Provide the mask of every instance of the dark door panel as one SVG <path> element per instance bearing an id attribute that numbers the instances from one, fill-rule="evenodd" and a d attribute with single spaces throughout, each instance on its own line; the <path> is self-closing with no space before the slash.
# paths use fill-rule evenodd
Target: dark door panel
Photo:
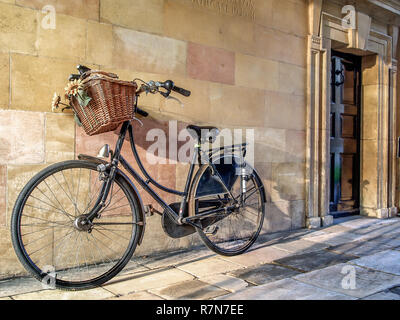
<path id="1" fill-rule="evenodd" d="M 333 215 L 338 216 L 357 213 L 359 207 L 359 203 L 360 137 L 360 74 L 360 59 L 355 56 L 332 52 L 331 98 L 331 118 L 330 148 L 331 152 L 330 161 L 330 193 L 330 210 Z"/>

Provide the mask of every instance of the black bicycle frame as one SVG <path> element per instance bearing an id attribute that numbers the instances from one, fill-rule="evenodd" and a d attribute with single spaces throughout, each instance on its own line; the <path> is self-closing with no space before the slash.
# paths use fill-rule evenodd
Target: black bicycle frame
<path id="1" fill-rule="evenodd" d="M 201 160 L 200 147 L 200 143 L 196 144 L 186 181 L 184 190 L 183 192 L 168 188 L 160 184 L 151 177 L 146 170 L 143 165 L 138 154 L 134 141 L 133 129 L 130 121 L 126 121 L 122 125 L 116 145 L 115 150 L 112 156 L 109 175 L 103 187 L 99 197 L 94 207 L 88 214 L 88 219 L 92 220 L 97 214 L 104 207 L 115 176 L 119 162 L 129 173 L 150 195 L 154 200 L 158 202 L 172 220 L 178 225 L 189 224 L 195 227 L 202 227 L 195 223 L 195 219 L 202 219 L 213 216 L 221 212 L 227 212 L 233 209 L 235 206 L 213 209 L 203 212 L 199 215 L 188 217 L 187 212 L 187 202 L 197 158 Z M 121 150 L 128 131 L 130 144 L 133 154 L 141 172 L 147 180 L 144 180 L 132 167 L 121 154 Z M 159 189 L 169 193 L 177 195 L 182 197 L 179 210 L 177 214 L 154 190 L 149 184 L 152 184 Z M 215 165 L 207 159 L 205 159 L 207 163 L 215 173 L 218 179 L 227 192 L 233 197 L 230 191 L 216 169 Z M 227 151 L 239 147 L 243 148 L 246 144 L 229 146 Z M 225 150 L 223 147 L 211 150 L 209 156 L 217 151 Z"/>

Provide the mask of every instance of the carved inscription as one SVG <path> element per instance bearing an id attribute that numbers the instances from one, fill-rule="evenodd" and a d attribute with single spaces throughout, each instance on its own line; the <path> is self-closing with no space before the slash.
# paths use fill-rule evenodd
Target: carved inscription
<path id="1" fill-rule="evenodd" d="M 255 20 L 255 9 L 254 5 L 253 0 L 192 0 L 192 2 L 198 5 L 218 12 L 224 14 L 229 14 L 227 15 L 246 17 Z"/>

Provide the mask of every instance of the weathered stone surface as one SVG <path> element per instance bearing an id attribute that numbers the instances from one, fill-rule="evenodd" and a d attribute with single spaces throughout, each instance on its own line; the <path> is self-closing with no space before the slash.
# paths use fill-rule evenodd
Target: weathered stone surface
<path id="1" fill-rule="evenodd" d="M 8 108 L 9 103 L 10 87 L 10 66 L 9 61 L 10 59 L 9 54 L 5 53 L 0 53 L 0 109 L 4 109 Z"/>
<path id="2" fill-rule="evenodd" d="M 238 269 L 243 268 L 243 266 L 234 262 L 232 262 L 215 257 L 204 259 L 197 261 L 183 264 L 178 267 L 178 269 L 182 270 L 197 277 L 199 277 L 221 273 L 223 273 L 234 270 Z"/>
<path id="3" fill-rule="evenodd" d="M 290 201 L 281 200 L 283 201 L 277 201 L 266 204 L 266 212 L 269 213 L 264 222 L 263 228 L 268 232 L 275 232 L 287 230 L 290 230 L 292 222 L 291 219 L 290 205 Z"/>
<path id="4" fill-rule="evenodd" d="M 321 269 L 332 265 L 346 262 L 353 259 L 358 258 L 355 256 L 343 254 L 338 254 L 324 250 L 306 253 L 302 254 L 294 255 L 276 260 L 275 261 L 278 265 L 286 266 L 307 272 L 318 269 Z"/>
<path id="5" fill-rule="evenodd" d="M 272 247 L 263 245 L 255 246 L 251 249 L 243 254 L 237 256 L 227 257 L 220 257 L 220 258 L 240 265 L 244 267 L 248 267 L 264 263 L 269 263 L 275 260 L 285 257 L 289 256 L 290 254 L 289 252 Z"/>
<path id="6" fill-rule="evenodd" d="M 353 241 L 355 242 L 345 243 L 340 245 L 332 246 L 328 247 L 327 249 L 334 252 L 354 255 L 359 257 L 374 254 L 388 248 L 389 247 L 383 246 L 383 247 L 376 242 L 373 241 L 371 242 Z"/>
<path id="7" fill-rule="evenodd" d="M 153 294 L 146 291 L 139 291 L 141 292 L 137 292 L 130 294 L 117 297 L 114 297 L 106 300 L 163 300 L 162 298 L 158 296 Z"/>
<path id="8" fill-rule="evenodd" d="M 369 296 L 362 299 L 363 300 L 400 300 L 400 295 L 396 294 L 386 290 L 387 291 L 380 292 Z"/>
<path id="9" fill-rule="evenodd" d="M 302 36 L 306 35 L 307 31 L 307 17 L 308 19 L 307 10 L 307 6 L 305 2 L 301 1 L 287 1 L 273 0 L 272 21 L 272 26 L 276 29 Z"/>
<path id="10" fill-rule="evenodd" d="M 0 282 L 0 297 L 23 294 L 41 290 L 44 290 L 41 282 L 31 277 L 27 278 L 23 277 L 24 278 L 17 278 L 9 280 L 5 280 Z"/>
<path id="11" fill-rule="evenodd" d="M 386 250 L 381 252 L 371 255 L 360 258 L 352 261 L 352 265 L 353 264 L 360 266 L 393 274 L 400 275 L 400 266 L 398 262 L 400 258 L 400 252 L 393 250 Z"/>
<path id="12" fill-rule="evenodd" d="M 241 52 L 247 54 L 253 54 L 255 50 L 254 39 L 254 24 L 247 19 L 237 17 L 215 14 L 201 8 L 195 7 L 188 1 L 167 1 L 165 5 L 164 26 L 164 32 L 167 36 L 212 46 L 217 47 L 221 47 L 229 50 Z"/>
<path id="13" fill-rule="evenodd" d="M 99 20 L 99 0 L 87 0 L 83 1 L 79 0 L 15 0 L 17 5 L 24 6 L 35 9 L 42 9 L 46 5 L 50 5 L 54 6 L 57 13 L 61 13 L 67 15 L 75 16 L 82 19 Z"/>
<path id="14" fill-rule="evenodd" d="M 6 200 L 7 190 L 7 167 L 4 165 L 0 165 L 0 226 L 5 226 L 6 224 L 6 214 L 7 204 Z"/>
<path id="15" fill-rule="evenodd" d="M 43 163 L 45 159 L 44 154 L 44 115 L 40 113 L 15 111 L 11 110 L 0 110 L 0 163 L 9 164 L 30 164 Z"/>
<path id="16" fill-rule="evenodd" d="M 205 300 L 210 299 L 227 294 L 229 292 L 220 288 L 213 286 L 198 280 L 192 280 L 194 281 L 189 281 L 178 283 L 168 287 L 150 290 L 150 292 L 169 300 Z"/>
<path id="17" fill-rule="evenodd" d="M 55 29 L 47 29 L 39 28 L 37 46 L 40 55 L 51 57 L 71 59 L 72 60 L 82 60 L 85 58 L 86 38 L 86 21 L 84 20 L 69 16 L 61 15 L 56 15 L 56 22 L 57 24 Z M 69 75 L 64 75 L 65 79 L 67 79 Z"/>
<path id="18" fill-rule="evenodd" d="M 36 50 L 35 46 L 38 17 L 35 11 L 29 9 L 3 3 L 0 3 L 0 21 L 2 21 L 0 28 L 0 51 L 10 51 L 28 54 L 35 54 Z"/>
<path id="19" fill-rule="evenodd" d="M 265 119 L 265 126 L 271 128 L 289 129 L 298 130 L 305 130 L 306 120 L 306 101 L 305 96 L 288 94 L 279 92 L 267 91 L 265 99 L 266 106 Z"/>
<path id="20" fill-rule="evenodd" d="M 119 68 L 128 68 L 132 70 L 148 72 L 153 72 L 171 75 L 179 75 L 184 76 L 186 72 L 186 43 L 182 41 L 122 28 L 114 27 L 113 30 L 114 43 L 113 52 L 113 66 Z"/>
<path id="21" fill-rule="evenodd" d="M 223 126 L 237 126 L 244 127 L 248 126 L 252 127 L 257 126 L 263 126 L 263 121 L 262 117 L 254 117 L 253 114 L 262 114 L 265 108 L 264 103 L 264 91 L 259 89 L 237 87 L 213 83 L 210 86 L 210 101 L 211 105 L 210 114 L 210 118 L 213 122 Z M 225 112 L 227 106 L 229 106 L 229 112 Z"/>
<path id="22" fill-rule="evenodd" d="M 235 81 L 237 85 L 245 87 L 249 87 L 274 91 L 278 90 L 279 80 L 279 64 L 275 61 L 264 59 L 259 58 L 248 55 L 236 54 L 235 67 Z"/>
<path id="23" fill-rule="evenodd" d="M 46 116 L 46 161 L 47 163 L 63 161 L 67 160 L 71 160 L 74 158 L 75 136 L 75 123 L 72 114 L 63 114 L 47 113 Z"/>
<path id="24" fill-rule="evenodd" d="M 11 237 L 10 228 L 8 223 L 8 216 L 7 218 L 7 227 L 0 226 L 0 258 L 1 256 L 0 263 L 0 279 L 7 279 L 11 277 L 20 276 L 27 276 L 27 273 L 17 258 L 11 243 Z"/>
<path id="25" fill-rule="evenodd" d="M 108 66 L 112 65 L 113 35 L 112 29 L 112 25 L 94 22 L 88 21 L 87 26 L 86 56 L 86 58 L 89 62 Z M 101 39 L 101 41 L 98 40 Z"/>
<path id="26" fill-rule="evenodd" d="M 319 251 L 328 247 L 328 244 L 318 243 L 302 239 L 297 239 L 299 240 L 290 241 L 286 241 L 288 242 L 283 241 L 274 245 L 273 246 L 273 247 L 293 253 L 303 253 L 310 252 Z"/>
<path id="27" fill-rule="evenodd" d="M 187 70 L 188 76 L 195 79 L 224 83 L 233 85 L 235 81 L 235 54 L 231 52 L 222 49 L 210 47 L 193 43 L 188 43 Z"/>
<path id="28" fill-rule="evenodd" d="M 180 270 L 173 268 L 175 269 L 171 269 L 163 271 L 150 271 L 139 274 L 134 275 L 128 280 L 125 276 L 123 281 L 119 282 L 118 283 L 118 279 L 112 280 L 104 286 L 108 290 L 119 295 L 125 295 L 137 291 L 147 290 L 155 288 L 159 288 L 164 287 L 180 282 L 193 279 L 193 277 L 187 273 Z"/>
<path id="29" fill-rule="evenodd" d="M 163 0 L 137 0 L 134 4 L 129 0 L 101 0 L 100 11 L 100 17 L 101 21 L 111 23 L 115 25 L 123 26 L 132 29 L 153 33 L 161 34 L 163 30 L 163 23 L 164 19 L 163 14 Z"/>
<path id="30" fill-rule="evenodd" d="M 298 95 L 306 95 L 306 69 L 298 66 L 284 63 L 279 63 L 279 80 L 278 91 Z"/>
<path id="31" fill-rule="evenodd" d="M 359 298 L 363 298 L 396 285 L 400 283 L 400 277 L 377 271 L 346 264 L 340 264 L 300 275 L 294 277 L 295 280 L 301 281 L 318 287 L 352 296 Z M 352 287 L 350 282 L 347 278 L 354 274 L 355 278 L 354 283 L 354 288 Z"/>
<path id="32" fill-rule="evenodd" d="M 350 296 L 322 289 L 291 279 L 284 279 L 277 281 L 260 286 L 249 288 L 242 291 L 218 298 L 216 300 L 352 300 L 356 298 Z"/>
<path id="33" fill-rule="evenodd" d="M 68 75 L 76 72 L 76 61 L 64 62 L 60 60 L 49 58 L 15 54 L 11 54 L 11 66 L 12 70 L 11 85 L 11 103 L 10 108 L 14 109 L 36 111 L 42 111 L 46 112 L 51 111 L 51 101 L 55 91 L 60 94 L 64 94 L 64 89 L 68 81 Z"/>
<path id="34" fill-rule="evenodd" d="M 90 300 L 105 299 L 113 296 L 113 294 L 102 288 L 93 289 L 82 291 L 72 291 L 50 290 L 46 290 L 29 293 L 18 295 L 12 296 L 13 299 L 18 300 Z"/>
<path id="35" fill-rule="evenodd" d="M 320 231 L 320 233 L 311 234 L 304 237 L 304 239 L 311 241 L 318 242 L 322 242 L 331 245 L 337 245 L 349 242 L 358 240 L 362 237 L 353 233 L 331 233 Z"/>
<path id="36" fill-rule="evenodd" d="M 257 56 L 269 59 L 293 64 L 305 67 L 306 63 L 306 58 L 305 54 L 306 48 L 306 38 L 291 34 L 286 33 L 275 29 L 266 28 L 258 25 L 256 25 L 255 41 L 256 45 L 256 52 Z"/>
<path id="37" fill-rule="evenodd" d="M 305 198 L 304 189 L 305 171 L 305 167 L 304 163 L 272 163 L 272 175 L 271 188 L 270 192 L 272 201 L 275 202 L 286 200 L 290 201 L 295 200 L 301 200 Z"/>
<path id="38" fill-rule="evenodd" d="M 205 282 L 228 291 L 235 292 L 236 292 L 245 288 L 249 285 L 244 281 L 235 277 L 234 277 L 227 275 L 219 274 L 215 274 L 217 275 L 206 276 L 199 279 L 203 282 Z"/>
<path id="39" fill-rule="evenodd" d="M 264 265 L 259 265 L 241 270 L 238 270 L 231 273 L 234 276 L 247 281 L 255 285 L 262 285 L 267 283 L 272 282 L 286 278 L 289 278 L 299 274 L 300 272 L 274 264 L 262 264 Z"/>

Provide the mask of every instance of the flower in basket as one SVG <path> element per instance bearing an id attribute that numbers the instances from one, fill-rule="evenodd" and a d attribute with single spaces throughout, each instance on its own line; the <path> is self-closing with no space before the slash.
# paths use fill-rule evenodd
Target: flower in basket
<path id="1" fill-rule="evenodd" d="M 61 101 L 61 96 L 56 93 L 55 92 L 53 97 L 51 107 L 52 105 L 52 112 L 55 112 L 58 108 Z"/>
<path id="2" fill-rule="evenodd" d="M 66 93 L 66 97 L 70 98 L 71 97 L 76 97 L 76 98 L 81 107 L 86 107 L 91 100 L 91 99 L 88 95 L 84 89 L 81 79 L 77 79 L 77 80 L 70 81 L 65 88 Z"/>

